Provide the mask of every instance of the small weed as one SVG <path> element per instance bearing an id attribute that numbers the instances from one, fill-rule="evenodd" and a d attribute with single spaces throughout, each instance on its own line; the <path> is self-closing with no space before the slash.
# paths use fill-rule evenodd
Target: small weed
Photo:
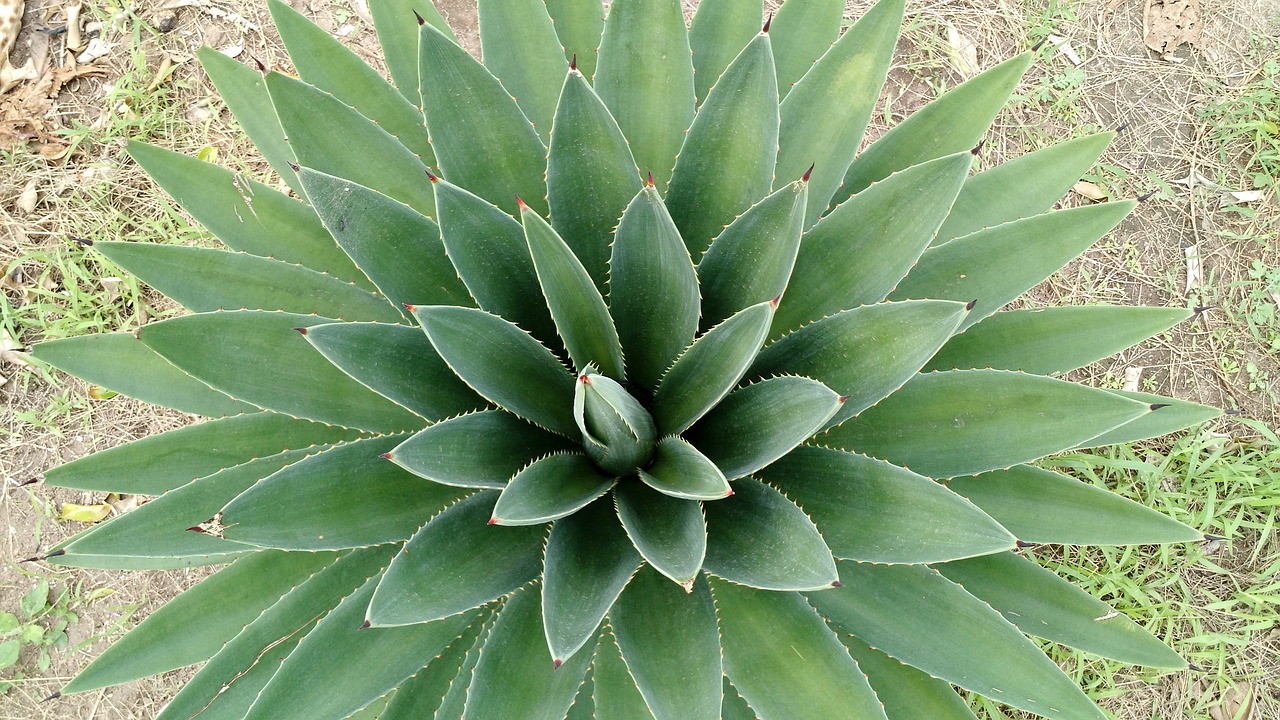
<path id="1" fill-rule="evenodd" d="M 80 642 L 75 648 L 70 647 L 67 629 L 79 621 L 78 609 L 116 592 L 109 588 L 99 588 L 86 592 L 80 583 L 55 588 L 47 578 L 39 578 L 36 583 L 20 600 L 15 613 L 0 609 L 0 671 L 8 676 L 0 679 L 0 695 L 5 693 L 32 671 L 43 673 L 49 669 L 54 651 L 64 649 L 71 653 L 97 638 Z"/>
<path id="2" fill-rule="evenodd" d="M 1209 103 L 1199 114 L 1209 128 L 1209 140 L 1217 148 L 1218 158 L 1223 166 L 1239 168 L 1251 187 L 1280 189 L 1280 60 L 1275 59 L 1276 48 L 1273 41 L 1254 39 L 1254 50 L 1262 57 L 1272 56 L 1265 60 L 1243 88 L 1218 101 Z M 1223 94 L 1230 92 L 1224 88 Z"/>

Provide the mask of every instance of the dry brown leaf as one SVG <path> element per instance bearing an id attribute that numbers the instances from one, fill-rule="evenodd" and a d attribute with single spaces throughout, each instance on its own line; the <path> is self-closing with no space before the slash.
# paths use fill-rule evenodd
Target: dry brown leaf
<path id="1" fill-rule="evenodd" d="M 1254 703 L 1254 689 L 1250 682 L 1244 681 L 1224 691 L 1220 702 L 1209 710 L 1212 720 L 1252 720 Z"/>
<path id="2" fill-rule="evenodd" d="M 38 202 L 39 196 L 36 187 L 36 180 L 32 179 L 26 186 L 23 191 L 19 196 L 15 204 L 15 209 L 22 215 L 26 215 L 33 212 Z"/>
<path id="3" fill-rule="evenodd" d="M 1072 189 L 1076 193 L 1086 198 L 1096 202 L 1106 201 L 1108 198 L 1106 191 L 1096 184 L 1085 181 L 1080 181 L 1075 184 Z"/>
<path id="4" fill-rule="evenodd" d="M 22 345 L 15 340 L 8 329 L 4 329 L 0 335 L 0 360 L 15 365 L 23 367 L 30 367 L 31 363 L 27 359 L 22 352 L 18 352 Z"/>
<path id="5" fill-rule="evenodd" d="M 1184 248 L 1184 253 L 1186 260 L 1187 274 L 1186 293 L 1203 285 L 1203 274 L 1201 262 L 1197 245 L 1191 245 Z"/>
<path id="6" fill-rule="evenodd" d="M 1195 44 L 1199 41 L 1201 33 L 1201 9 L 1198 0 L 1146 0 L 1143 17 L 1144 33 L 1144 42 L 1149 48 L 1158 53 L 1165 59 L 1171 59 L 1171 54 L 1184 44 Z"/>
<path id="7" fill-rule="evenodd" d="M 1145 368 L 1141 366 L 1135 366 L 1125 369 L 1123 390 L 1129 392 L 1138 392 L 1140 381 Z"/>
<path id="8" fill-rule="evenodd" d="M 947 31 L 948 51 L 952 67 L 965 78 L 971 77 L 980 71 L 977 58 L 977 48 L 973 41 L 965 36 L 950 22 L 944 21 L 943 25 Z"/>

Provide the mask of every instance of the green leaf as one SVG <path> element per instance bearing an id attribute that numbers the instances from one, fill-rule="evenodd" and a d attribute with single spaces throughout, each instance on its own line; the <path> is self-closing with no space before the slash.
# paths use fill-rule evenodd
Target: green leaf
<path id="1" fill-rule="evenodd" d="M 911 720 L 917 718 L 929 718 L 933 720 L 977 720 L 968 706 L 947 682 L 930 676 L 873 648 L 855 636 L 844 633 L 839 637 L 866 676 L 873 690 L 884 706 L 885 713 L 890 720 Z"/>
<path id="2" fill-rule="evenodd" d="M 517 212 L 516 197 L 520 196 L 541 214 L 546 215 L 544 172 L 546 149 L 534 128 L 508 92 L 483 66 L 449 38 L 429 24 L 420 29 L 420 87 L 423 109 L 441 171 L 446 179 L 473 192 L 511 214 Z"/>
<path id="3" fill-rule="evenodd" d="M 583 374 L 589 365 L 595 365 L 607 376 L 620 380 L 624 379 L 623 359 L 618 337 L 608 310 L 591 277 L 571 249 L 549 224 L 526 206 L 522 206 L 521 218 L 529 251 L 534 263 L 540 285 L 558 332 L 578 372 Z"/>
<path id="4" fill-rule="evenodd" d="M 616 121 L 580 72 L 572 71 L 566 76 L 551 134 L 547 163 L 547 188 L 552 224 L 588 272 L 600 293 L 607 293 L 606 280 L 609 270 L 610 243 L 619 219 L 643 186 L 630 148 Z M 598 0 L 588 0 L 587 5 L 599 5 Z"/>
<path id="5" fill-rule="evenodd" d="M 806 229 L 817 223 L 839 188 L 860 144 L 888 72 L 904 11 L 903 0 L 883 0 L 872 7 L 827 51 L 825 44 L 811 49 L 826 52 L 792 89 L 782 82 L 784 26 L 792 9 L 784 9 L 774 22 L 771 32 L 778 58 L 780 92 L 784 97 L 780 106 L 779 153 L 775 183 L 797 179 L 812 166 L 805 224 Z M 937 202 L 941 202 L 938 188 L 928 194 Z M 800 0 L 790 0 L 785 7 L 789 8 Z M 803 10 L 804 4 L 798 4 L 795 9 Z"/>
<path id="6" fill-rule="evenodd" d="M 764 302 L 745 309 L 703 334 L 676 360 L 663 377 L 654 396 L 652 411 L 659 435 L 680 434 L 711 409 L 735 387 L 755 357 L 763 341 L 776 306 L 771 302 Z"/>
<path id="7" fill-rule="evenodd" d="M 397 88 L 412 104 L 417 105 L 421 102 L 419 75 L 419 28 L 417 23 L 411 21 L 416 15 L 435 28 L 449 40 L 456 43 L 457 39 L 452 29 L 444 19 L 431 0 L 380 0 L 370 5 L 374 25 L 388 69 Z"/>
<path id="8" fill-rule="evenodd" d="M 1116 132 L 1104 132 L 1055 144 L 1043 149 L 1020 156 L 968 178 L 933 244 L 940 244 L 985 228 L 1047 212 L 1085 174 L 1115 137 Z"/>
<path id="9" fill-rule="evenodd" d="M 681 499 L 660 493 L 628 478 L 618 485 L 614 494 L 618 515 L 631 541 L 650 565 L 659 572 L 686 589 L 690 587 L 702 566 L 706 550 L 706 526 L 701 505 L 695 501 Z"/>
<path id="10" fill-rule="evenodd" d="M 710 327 L 748 306 L 780 297 L 787 287 L 800 242 L 803 226 L 808 182 L 797 181 L 779 190 L 742 213 L 716 238 L 698 262 L 697 273 L 701 281 L 702 305 L 702 328 Z"/>
<path id="11" fill-rule="evenodd" d="M 296 330 L 333 321 L 312 315 L 251 311 L 227 311 L 179 317 L 146 325 L 139 332 L 140 339 L 150 348 L 194 377 L 230 395 L 279 412 L 312 420 L 372 431 L 394 432 L 423 426 L 422 419 L 356 382 L 316 352 Z"/>
<path id="12" fill-rule="evenodd" d="M 705 504 L 707 519 L 707 554 L 704 566 L 707 571 L 726 580 L 753 588 L 768 590 L 811 590 L 831 587 L 836 580 L 836 567 L 831 553 L 818 530 L 801 509 L 777 490 L 757 480 L 748 478 L 734 483 L 735 496 L 727 499 Z"/>
<path id="13" fill-rule="evenodd" d="M 605 11 L 601 0 L 547 0 L 546 4 L 547 10 L 554 23 L 559 42 L 564 48 L 565 58 L 576 57 L 577 67 L 586 78 L 591 78 L 595 72 L 598 50 L 604 25 Z"/>
<path id="14" fill-rule="evenodd" d="M 209 659 L 246 626 L 293 588 L 334 562 L 335 554 L 263 552 L 246 556 L 182 593 L 149 615 L 140 624 L 110 646 L 60 691 L 65 695 L 98 689 L 162 673 Z"/>
<path id="15" fill-rule="evenodd" d="M 306 329 L 304 337 L 331 363 L 368 388 L 433 422 L 462 413 L 486 407 L 486 402 L 457 377 L 435 350 L 420 328 L 374 323 L 345 322 L 317 325 Z"/>
<path id="16" fill-rule="evenodd" d="M 994 227 L 930 249 L 921 256 L 917 264 L 890 295 L 890 299 L 928 297 L 966 302 L 976 299 L 975 308 L 960 326 L 962 330 L 978 322 L 1041 282 L 1077 256 L 1116 226 L 1137 205 L 1133 200 L 1087 206 L 1048 213 Z M 992 258 L 1001 258 L 999 263 L 990 262 Z"/>
<path id="17" fill-rule="evenodd" d="M 484 67 L 496 77 L 513 97 L 545 143 L 550 133 L 561 88 L 559 80 L 569 70 L 562 46 L 546 6 L 541 0 L 478 0 L 478 20 Z"/>
<path id="18" fill-rule="evenodd" d="M 395 323 L 403 319 L 398 310 L 384 298 L 355 285 L 301 266 L 248 254 L 204 248 L 136 242 L 97 242 L 94 247 L 113 262 L 193 312 L 240 309 L 278 311 Z"/>
<path id="19" fill-rule="evenodd" d="M 302 265 L 369 289 L 374 289 L 364 274 L 336 244 L 312 208 L 297 200 L 254 180 L 205 161 L 131 140 L 126 147 L 128 153 L 158 185 L 205 228 L 231 249 Z"/>
<path id="20" fill-rule="evenodd" d="M 494 624 L 490 613 L 489 620 L 481 630 L 477 640 L 467 653 L 460 671 L 450 684 L 448 691 L 446 692 L 434 717 L 442 720 L 462 717 L 470 685 L 474 676 L 474 672 L 479 656 L 485 645 Z"/>
<path id="21" fill-rule="evenodd" d="M 478 620 L 469 627 L 438 656 L 430 660 L 425 667 L 399 687 L 380 720 L 419 720 L 423 718 L 434 718 L 450 688 L 462 669 L 469 651 L 475 646 L 485 626 L 483 620 Z"/>
<path id="22" fill-rule="evenodd" d="M 761 29 L 763 22 L 761 0 L 704 0 L 699 2 L 689 30 L 689 40 L 692 52 L 695 72 L 694 77 L 697 102 L 701 104 L 710 89 L 730 63 Z"/>
<path id="23" fill-rule="evenodd" d="M 819 431 L 840 408 L 843 398 L 820 382 L 803 377 L 783 376 L 757 382 L 733 391 L 686 433 L 687 439 L 718 467 L 728 479 L 734 480 L 753 473 L 778 459 Z"/>
<path id="24" fill-rule="evenodd" d="M 832 631 L 799 594 L 764 592 L 713 579 L 711 585 L 720 622 L 726 675 L 760 717 L 769 720 L 825 720 L 838 717 L 853 720 L 885 720 L 885 715 L 866 678 Z"/>
<path id="25" fill-rule="evenodd" d="M 555 664 L 559 665 L 579 651 L 596 636 L 597 628 L 641 564 L 641 557 L 628 539 L 613 510 L 607 503 L 599 502 L 555 522 L 547 539 L 542 590 L 543 598 L 543 618 L 548 646 Z"/>
<path id="26" fill-rule="evenodd" d="M 625 718 L 629 720 L 653 720 L 654 717 L 622 657 L 613 636 L 608 631 L 601 631 L 588 681 L 591 686 L 593 711 L 592 718 Z"/>
<path id="27" fill-rule="evenodd" d="M 545 533 L 542 527 L 502 528 L 487 524 L 498 493 L 483 490 L 453 504 L 423 525 L 392 561 L 374 594 L 366 617 L 375 627 L 396 626 L 435 621 L 488 603 L 537 577 L 541 566 L 541 554 Z"/>
<path id="28" fill-rule="evenodd" d="M 543 294 L 522 225 L 502 210 L 483 199 L 447 181 L 437 180 L 435 184 L 444 247 L 458 275 L 481 308 L 521 326 L 545 343 L 557 341 L 555 324 L 545 304 L 536 300 Z"/>
<path id="29" fill-rule="evenodd" d="M 726 675 L 723 680 L 723 695 L 722 720 L 758 720 L 756 713 L 747 705 L 746 701 L 732 685 Z"/>
<path id="30" fill-rule="evenodd" d="M 777 83 L 781 96 L 786 96 L 791 87 L 799 81 L 836 41 L 840 34 L 845 5 L 843 0 L 786 0 L 779 9 L 771 23 L 769 32 L 775 50 Z"/>
<path id="31" fill-rule="evenodd" d="M 973 502 L 1024 542 L 1078 545 L 1115 545 L 1188 542 L 1204 539 L 1200 532 L 1154 510 L 1098 487 L 1061 474 L 1027 465 L 1019 465 L 1005 470 L 997 470 L 973 476 L 953 478 L 946 483 L 949 489 Z"/>
<path id="32" fill-rule="evenodd" d="M 380 74 L 334 37 L 281 0 L 270 0 L 268 7 L 275 25 L 301 80 L 331 94 L 377 124 L 428 165 L 435 164 L 422 114 L 416 105 L 390 85 Z"/>
<path id="33" fill-rule="evenodd" d="M 648 485 L 658 491 L 676 498 L 716 500 L 732 494 L 728 481 L 716 465 L 692 445 L 679 436 L 669 436 L 661 440 L 656 446 L 652 462 L 639 471 L 639 477 Z"/>
<path id="34" fill-rule="evenodd" d="M 0 635 L 8 635 L 18 630 L 20 626 L 17 616 L 10 612 L 0 611 Z"/>
<path id="35" fill-rule="evenodd" d="M 494 718 L 520 717 L 524 720 L 562 720 L 571 705 L 591 660 L 591 653 L 579 653 L 558 668 L 547 655 L 547 648 L 541 616 L 541 605 L 537 588 L 526 588 L 512 595 L 505 603 L 479 657 L 468 693 L 463 720 L 487 720 Z"/>
<path id="36" fill-rule="evenodd" d="M 414 313 L 439 354 L 462 379 L 482 396 L 516 415 L 567 437 L 576 437 L 579 432 L 571 410 L 575 380 L 554 355 L 533 337 L 512 323 L 478 309 L 444 306 L 414 307 Z"/>
<path id="37" fill-rule="evenodd" d="M 202 720 L 240 720 L 284 659 L 294 650 L 299 639 L 313 627 L 316 621 L 335 606 L 339 599 L 349 595 L 385 566 L 396 548 L 391 545 L 347 552 L 289 592 L 252 621 L 203 666 L 160 713 L 157 720 L 187 720 L 198 712 Z"/>
<path id="38" fill-rule="evenodd" d="M 990 605 L 1025 633 L 1126 663 L 1179 670 L 1186 669 L 1188 663 L 1167 646 L 1131 620 L 1051 571 L 1028 559 L 1012 553 L 997 554 L 942 564 L 936 567 L 943 576 Z"/>
<path id="39" fill-rule="evenodd" d="M 712 88 L 689 128 L 672 173 L 666 196 L 667 207 L 691 254 L 698 257 L 735 218 L 770 193 L 773 183 L 778 147 L 778 96 L 769 35 L 761 32 L 739 54 Z"/>
<path id="40" fill-rule="evenodd" d="M 588 368 L 589 372 L 581 375 L 575 389 L 574 402 L 574 417 L 582 435 L 582 446 L 589 458 L 605 473 L 611 475 L 627 474 L 649 461 L 654 449 L 656 431 L 648 411 L 617 382 Z"/>
<path id="41" fill-rule="evenodd" d="M 492 514 L 491 523 L 503 525 L 529 525 L 542 524 L 576 512 L 601 496 L 614 485 L 615 480 L 600 474 L 595 465 L 583 455 L 574 453 L 552 455 L 534 462 L 511 479 L 499 498 Z"/>
<path id="42" fill-rule="evenodd" d="M 300 165 L 366 186 L 402 202 L 431 218 L 435 213 L 434 196 L 429 185 L 423 181 L 427 168 L 422 159 L 381 126 L 327 92 L 278 72 L 267 74 L 265 82 L 291 149 Z"/>
<path id="43" fill-rule="evenodd" d="M 914 564 L 957 559 L 1013 549 L 1016 539 L 1011 533 L 977 507 L 938 483 L 894 465 L 851 453 L 816 447 L 800 447 L 763 470 L 760 477 L 799 505 L 819 528 L 835 557 L 873 562 Z"/>
<path id="44" fill-rule="evenodd" d="M 436 223 L 399 201 L 353 182 L 303 167 L 299 175 L 305 192 L 328 232 L 371 279 L 380 291 L 398 307 L 408 304 L 446 304 L 474 306 L 475 302 L 446 254 Z"/>
<path id="45" fill-rule="evenodd" d="M 491 409 L 450 418 L 421 431 L 394 449 L 388 459 L 415 474 L 437 483 L 459 487 L 503 488 L 509 479 L 534 460 L 552 453 L 575 449 L 575 444 L 560 436 L 552 434 L 503 410 Z"/>
<path id="46" fill-rule="evenodd" d="M 172 430 L 94 453 L 45 471 L 45 484 L 83 490 L 151 495 L 159 495 L 182 486 L 193 480 L 246 461 L 290 450 L 354 439 L 360 435 L 357 431 L 305 421 L 274 413 L 261 412 L 209 421 Z"/>
<path id="47" fill-rule="evenodd" d="M 909 565 L 875 565 L 844 561 L 840 563 L 841 588 L 807 595 L 810 601 L 822 615 L 878 649 L 933 676 L 1002 703 L 1053 719 L 1106 717 L 1072 680 L 999 613 L 928 567 Z"/>
<path id="48" fill-rule="evenodd" d="M 926 369 L 952 369 L 985 368 L 1016 370 L 1037 374 L 1065 373 L 1118 353 L 1189 318 L 1192 311 L 1179 308 L 1137 307 L 1099 305 L 1038 308 L 998 312 L 951 339 L 926 365 Z"/>
<path id="49" fill-rule="evenodd" d="M 289 187 L 296 189 L 300 186 L 291 165 L 297 161 L 286 139 L 262 73 L 247 66 L 210 47 L 203 47 L 196 53 L 201 65 L 244 132 L 256 148 Z"/>
<path id="50" fill-rule="evenodd" d="M 345 598 L 309 632 L 280 666 L 246 716 L 244 720 L 267 720 L 283 717 L 342 717 L 363 707 L 396 687 L 422 667 L 423 658 L 434 657 L 476 620 L 478 613 L 469 613 L 430 623 L 400 628 L 361 628 L 361 621 L 380 576 L 376 574 L 357 591 Z"/>
<path id="51" fill-rule="evenodd" d="M 894 174 L 844 202 L 803 236 L 789 284 L 769 336 L 775 338 L 806 323 L 840 311 L 877 303 L 889 294 L 924 252 L 960 188 L 971 164 L 972 156 L 966 153 L 941 158 Z"/>
<path id="52" fill-rule="evenodd" d="M 762 350 L 750 370 L 750 377 L 768 377 L 780 374 L 794 374 L 818 380 L 846 398 L 843 405 L 826 424 L 835 425 L 856 415 L 897 390 L 910 379 L 950 337 L 968 312 L 964 304 L 945 301 L 921 300 L 868 305 L 825 317 L 783 337 Z"/>
<path id="53" fill-rule="evenodd" d="M 33 357 L 84 380 L 145 402 L 185 412 L 216 418 L 256 412 L 260 409 L 218 391 L 175 366 L 128 332 L 86 335 L 38 343 L 31 348 Z"/>
<path id="54" fill-rule="evenodd" d="M 1145 393 L 1111 390 L 1112 394 L 1150 404 L 1159 411 L 1138 418 L 1076 446 L 1077 450 L 1114 444 L 1133 442 L 1161 436 L 1217 418 L 1224 413 L 1221 409 L 1157 395 Z"/>
<path id="55" fill-rule="evenodd" d="M 344 549 L 404 540 L 411 536 L 423 521 L 456 499 L 460 491 L 420 479 L 380 457 L 401 441 L 403 436 L 387 436 L 346 444 L 297 463 L 277 473 L 234 498 L 220 513 L 227 540 L 264 547 L 303 550 Z"/>
<path id="56" fill-rule="evenodd" d="M 20 639 L 15 638 L 0 643 L 0 670 L 6 669 L 16 664 L 19 658 L 21 648 L 20 643 Z"/>
<path id="57" fill-rule="evenodd" d="M 649 390 L 656 387 L 663 374 L 693 339 L 697 331 L 700 306 L 698 279 L 687 249 L 655 188 L 647 185 L 632 201 L 618 222 L 610 260 L 609 305 L 627 362 L 628 375 L 631 381 Z"/>
<path id="58" fill-rule="evenodd" d="M 609 619 L 628 669 L 656 720 L 719 720 L 721 705 L 721 650 L 714 603 L 705 576 L 701 576 L 686 590 L 673 585 L 652 569 L 642 569 L 632 580 L 610 612 Z"/>
<path id="59" fill-rule="evenodd" d="M 690 46 L 681 4 L 678 0 L 619 0 L 611 4 L 601 40 L 593 86 L 628 140 L 639 171 L 652 174 L 658 187 L 666 187 L 687 131 L 695 117 L 694 80 Z"/>
<path id="60" fill-rule="evenodd" d="M 970 370 L 919 374 L 894 394 L 821 437 L 824 444 L 869 454 L 934 478 L 973 474 L 1026 462 L 1068 448 L 1152 411 L 1150 406 L 1095 389 L 1045 377 L 992 370 Z"/>
<path id="61" fill-rule="evenodd" d="M 595 690 L 593 678 L 594 667 L 588 669 L 583 681 L 577 692 L 575 699 L 564 720 L 595 720 L 596 716 L 594 694 Z"/>
<path id="62" fill-rule="evenodd" d="M 49 584 L 47 579 L 40 579 L 35 586 L 21 597 L 19 601 L 19 609 L 23 617 L 28 620 L 32 620 L 49 606 Z"/>
<path id="63" fill-rule="evenodd" d="M 976 147 L 1034 58 L 1029 51 L 1009 59 L 985 71 L 934 100 L 898 124 L 854 159 L 845 176 L 841 192 L 856 194 L 893 173 L 923 162 Z"/>

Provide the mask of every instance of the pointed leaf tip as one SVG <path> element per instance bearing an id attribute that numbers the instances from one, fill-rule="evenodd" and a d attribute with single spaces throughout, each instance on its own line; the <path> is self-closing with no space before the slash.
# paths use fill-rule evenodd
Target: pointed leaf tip
<path id="1" fill-rule="evenodd" d="M 1137 196 L 1136 201 L 1140 203 L 1145 202 L 1155 195 L 1157 193 L 1156 189 L 1151 191 L 1138 197 Z"/>
<path id="2" fill-rule="evenodd" d="M 293 328 L 296 332 L 302 335 L 307 335 L 308 329 L 305 327 L 297 327 Z"/>
<path id="3" fill-rule="evenodd" d="M 380 455 L 380 457 L 381 457 L 388 460 L 392 460 L 393 458 L 393 453 L 391 452 L 387 452 Z"/>
<path id="4" fill-rule="evenodd" d="M 553 659 L 553 669 L 559 669 L 563 664 L 564 660 L 556 658 L 558 659 Z"/>
<path id="5" fill-rule="evenodd" d="M 371 627 L 371 621 L 367 619 L 359 626 L 358 630 L 363 630 L 367 629 Z"/>
<path id="6" fill-rule="evenodd" d="M 781 295 L 777 295 L 769 301 L 772 309 L 776 310 L 780 302 Z"/>
<path id="7" fill-rule="evenodd" d="M 1170 406 L 1170 404 L 1162 404 L 1159 403 L 1155 404 L 1150 404 L 1150 411 L 1155 411 Z"/>
<path id="8" fill-rule="evenodd" d="M 435 184 L 440 180 L 428 167 L 425 171 L 431 183 Z"/>
<path id="9" fill-rule="evenodd" d="M 840 588 L 845 586 L 840 582 L 841 581 L 836 580 L 831 583 L 831 587 L 834 588 Z"/>
<path id="10" fill-rule="evenodd" d="M 1020 540 L 1015 540 L 1015 546 L 1019 549 L 1023 549 L 1037 546 L 1036 543 L 1027 542 Z"/>
<path id="11" fill-rule="evenodd" d="M 966 305 L 966 311 L 972 311 L 976 305 L 976 303 L 979 301 L 976 299 L 969 301 Z"/>
<path id="12" fill-rule="evenodd" d="M 816 163 L 810 165 L 810 168 L 802 175 L 801 181 L 806 183 L 809 182 L 812 173 L 816 165 Z"/>
<path id="13" fill-rule="evenodd" d="M 289 160 L 288 165 L 295 173 L 301 171 L 301 166 L 297 163 Z"/>
<path id="14" fill-rule="evenodd" d="M 766 20 L 764 24 L 761 32 L 765 34 L 769 33 L 771 24 L 774 14 L 771 12 Z"/>
<path id="15" fill-rule="evenodd" d="M 418 26 L 420 27 L 424 26 L 426 22 L 422 15 L 417 12 L 415 9 L 413 12 L 417 21 Z"/>
<path id="16" fill-rule="evenodd" d="M 842 395 L 837 398 L 837 402 L 841 405 L 845 404 L 848 399 L 849 399 L 850 395 Z"/>
<path id="17" fill-rule="evenodd" d="M 416 311 L 417 306 L 413 304 L 405 303 L 404 307 L 408 312 L 413 313 Z"/>
<path id="18" fill-rule="evenodd" d="M 576 53 L 573 53 L 570 63 L 570 72 L 577 72 L 577 58 Z"/>
<path id="19" fill-rule="evenodd" d="M 523 201 L 521 197 L 517 195 L 516 198 L 518 207 L 522 213 L 528 210 L 529 208 L 525 202 Z"/>
<path id="20" fill-rule="evenodd" d="M 62 697 L 61 691 L 56 691 L 48 696 L 42 700 L 42 703 L 47 702 L 58 699 Z"/>
<path id="21" fill-rule="evenodd" d="M 654 180 L 652 172 L 647 172 L 647 187 L 654 187 Z"/>
<path id="22" fill-rule="evenodd" d="M 974 156 L 979 155 L 986 143 L 986 139 L 982 138 L 970 151 Z"/>
<path id="23" fill-rule="evenodd" d="M 493 526 L 491 525 L 496 525 L 500 522 L 499 521 L 497 517 L 491 517 L 487 524 L 488 525 Z"/>
<path id="24" fill-rule="evenodd" d="M 268 69 L 264 63 L 258 58 L 254 57 L 253 59 L 256 66 L 259 71 L 264 75 L 268 73 Z"/>

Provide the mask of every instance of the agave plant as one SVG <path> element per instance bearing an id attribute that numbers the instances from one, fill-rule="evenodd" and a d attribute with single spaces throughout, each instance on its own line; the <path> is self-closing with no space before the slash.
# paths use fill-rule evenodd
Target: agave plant
<path id="1" fill-rule="evenodd" d="M 54 548 L 50 561 L 84 568 L 143 569 L 228 564 L 142 622 L 61 690 L 76 693 L 203 662 L 160 719 L 384 718 L 973 719 L 963 690 L 1052 719 L 1106 717 L 1027 635 L 1157 669 L 1187 664 L 1135 623 L 1018 552 L 1029 544 L 1171 543 L 1202 539 L 1196 530 L 1090 484 L 1027 463 L 1056 452 L 1157 436 L 1218 414 L 1179 400 L 1074 385 L 1059 377 L 1185 320 L 1184 309 L 1099 306 L 999 311 L 1119 224 L 1132 201 L 1048 211 L 1109 144 L 1110 133 L 1081 137 L 971 175 L 983 136 L 1032 59 L 1021 54 L 954 88 L 857 153 L 890 64 L 905 3 L 883 0 L 841 33 L 844 0 L 788 0 L 769 23 L 758 0 L 704 0 L 688 29 L 678 0 L 613 0 L 606 19 L 600 0 L 479 0 L 483 65 L 464 50 L 427 0 L 370 2 L 392 83 L 281 1 L 269 5 L 298 75 L 260 71 L 206 49 L 200 58 L 229 107 L 293 196 L 203 161 L 135 143 L 128 153 L 229 250 L 100 241 L 96 249 L 192 312 L 138 330 L 41 343 L 34 356 L 93 383 L 209 420 L 88 456 L 47 472 L 54 486 L 159 496 Z"/>

